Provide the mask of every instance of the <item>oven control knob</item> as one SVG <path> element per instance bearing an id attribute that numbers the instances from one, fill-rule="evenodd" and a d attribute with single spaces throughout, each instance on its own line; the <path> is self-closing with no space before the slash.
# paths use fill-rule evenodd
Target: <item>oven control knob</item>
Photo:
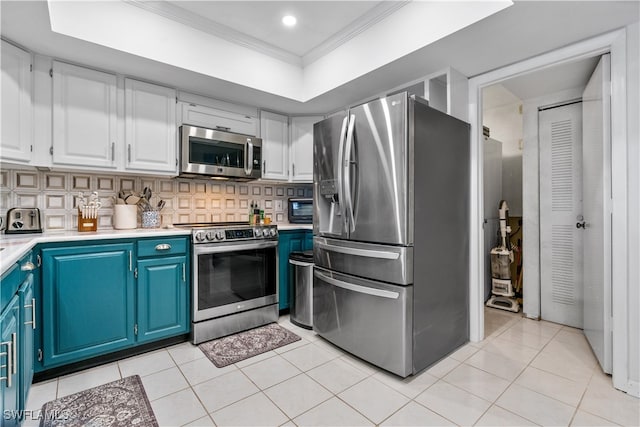
<path id="1" fill-rule="evenodd" d="M 207 231 L 205 235 L 206 240 L 211 241 L 213 241 L 215 238 L 215 233 L 212 231 Z"/>
<path id="2" fill-rule="evenodd" d="M 269 236 L 271 237 L 275 237 L 277 233 L 277 230 L 275 228 L 271 228 L 267 231 L 269 232 Z"/>
<path id="3" fill-rule="evenodd" d="M 205 233 L 203 232 L 197 232 L 194 237 L 196 241 L 201 242 L 205 241 Z"/>
<path id="4" fill-rule="evenodd" d="M 254 236 L 257 237 L 262 237 L 263 235 L 263 233 L 261 229 L 257 228 L 258 229 L 254 229 Z"/>
<path id="5" fill-rule="evenodd" d="M 225 236 L 225 233 L 222 231 L 216 231 L 215 234 L 215 239 L 218 240 L 223 240 Z"/>

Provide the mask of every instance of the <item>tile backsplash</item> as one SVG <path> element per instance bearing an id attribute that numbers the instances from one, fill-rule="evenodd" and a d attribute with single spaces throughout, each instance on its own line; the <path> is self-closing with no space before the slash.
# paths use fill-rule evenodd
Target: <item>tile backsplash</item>
<path id="1" fill-rule="evenodd" d="M 267 217 L 277 224 L 287 224 L 287 199 L 291 197 L 312 197 L 312 184 L 215 181 L 146 176 L 125 176 L 76 172 L 63 172 L 2 169 L 0 173 L 0 213 L 4 216 L 10 207 L 38 207 L 41 211 L 44 230 L 72 230 L 77 228 L 77 196 L 82 191 L 87 197 L 91 191 L 97 191 L 102 205 L 99 212 L 98 225 L 100 229 L 112 229 L 113 199 L 120 189 L 140 193 L 145 186 L 151 188 L 153 192 L 151 203 L 155 206 L 161 198 L 167 203 L 162 211 L 162 225 L 191 222 L 248 221 L 248 210 L 252 201 L 257 201 Z"/>

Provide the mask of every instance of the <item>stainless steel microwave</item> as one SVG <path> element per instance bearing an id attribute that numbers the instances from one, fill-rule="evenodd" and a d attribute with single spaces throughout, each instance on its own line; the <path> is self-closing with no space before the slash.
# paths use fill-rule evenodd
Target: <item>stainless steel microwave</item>
<path id="1" fill-rule="evenodd" d="M 313 218 L 313 198 L 289 198 L 288 201 L 288 219 L 289 223 L 298 224 L 312 224 Z"/>
<path id="2" fill-rule="evenodd" d="M 262 140 L 252 136 L 217 130 L 198 127 L 183 124 L 180 128 L 181 159 L 180 164 L 180 176 L 193 178 L 206 176 L 216 179 L 251 180 L 261 178 L 261 170 Z"/>

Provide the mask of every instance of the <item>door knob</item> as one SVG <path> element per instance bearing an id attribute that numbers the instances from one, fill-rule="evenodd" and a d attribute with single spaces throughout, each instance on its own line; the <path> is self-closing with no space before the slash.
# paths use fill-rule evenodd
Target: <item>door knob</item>
<path id="1" fill-rule="evenodd" d="M 582 222 L 577 222 L 576 224 L 576 228 L 581 228 L 586 229 L 586 224 L 583 220 Z"/>

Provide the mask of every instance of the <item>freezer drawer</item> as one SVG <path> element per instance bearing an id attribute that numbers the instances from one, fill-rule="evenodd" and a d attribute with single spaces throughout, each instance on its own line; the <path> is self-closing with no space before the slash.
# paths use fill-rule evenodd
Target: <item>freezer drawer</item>
<path id="1" fill-rule="evenodd" d="M 413 247 L 382 245 L 318 237 L 314 237 L 314 261 L 316 265 L 328 269 L 370 279 L 402 285 L 408 285 L 413 283 Z"/>
<path id="2" fill-rule="evenodd" d="M 314 267 L 313 308 L 313 329 L 324 338 L 347 351 L 373 364 L 403 377 L 413 374 L 412 349 L 412 301 L 413 287 L 390 285 L 354 277 Z"/>

